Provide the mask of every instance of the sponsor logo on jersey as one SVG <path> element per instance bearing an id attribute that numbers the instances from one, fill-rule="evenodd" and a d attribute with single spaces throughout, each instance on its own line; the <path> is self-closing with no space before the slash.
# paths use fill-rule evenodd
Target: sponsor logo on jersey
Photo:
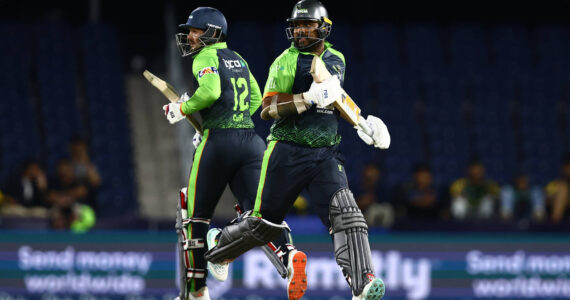
<path id="1" fill-rule="evenodd" d="M 332 104 L 328 106 L 326 107 L 328 108 L 320 108 L 322 107 L 316 108 L 316 112 L 322 114 L 333 114 L 333 108 Z"/>
<path id="2" fill-rule="evenodd" d="M 213 67 L 206 67 L 199 71 L 199 78 L 200 78 L 205 75 L 210 74 L 218 74 L 218 72 L 217 68 L 212 66 Z"/>
<path id="3" fill-rule="evenodd" d="M 242 60 L 228 60 L 222 59 L 226 68 L 230 69 L 237 68 L 241 68 L 246 66 L 245 62 Z"/>
<path id="4" fill-rule="evenodd" d="M 281 65 L 277 64 L 276 65 L 272 65 L 270 69 L 271 74 L 272 73 L 275 72 L 284 71 L 285 69 L 285 67 Z"/>

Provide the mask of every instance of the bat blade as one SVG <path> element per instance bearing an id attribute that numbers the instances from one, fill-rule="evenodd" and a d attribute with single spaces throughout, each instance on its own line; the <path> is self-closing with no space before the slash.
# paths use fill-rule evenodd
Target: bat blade
<path id="1" fill-rule="evenodd" d="M 365 119 L 361 115 L 361 110 L 351 97 L 342 88 L 341 94 L 341 98 L 336 100 L 333 104 L 336 109 L 340 112 L 342 118 L 346 120 L 353 126 L 360 126 L 363 131 L 368 135 L 372 135 L 372 131 L 366 124 L 363 120 Z M 322 82 L 332 76 L 326 67 L 324 63 L 318 56 L 314 56 L 311 67 L 310 72 L 315 82 Z"/>
<path id="2" fill-rule="evenodd" d="M 146 69 L 143 73 L 144 77 L 154 86 L 165 96 L 172 102 L 177 102 L 179 98 L 179 94 L 176 91 L 170 84 L 163 80 L 158 77 L 147 70 Z"/>
<path id="3" fill-rule="evenodd" d="M 162 93 L 170 102 L 175 103 L 181 98 L 172 85 L 153 74 L 150 71 L 146 70 L 143 73 L 143 75 L 147 80 L 150 83 Z M 202 127 L 200 123 L 196 118 L 191 115 L 186 115 L 186 118 L 191 125 L 195 128 L 195 130 L 201 134 L 203 134 Z"/>

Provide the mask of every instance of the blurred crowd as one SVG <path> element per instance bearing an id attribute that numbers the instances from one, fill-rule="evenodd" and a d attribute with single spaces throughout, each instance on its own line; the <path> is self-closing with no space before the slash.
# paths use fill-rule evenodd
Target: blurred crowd
<path id="1" fill-rule="evenodd" d="M 553 174 L 552 179 L 544 186 L 533 184 L 532 174 L 521 172 L 516 174 L 511 182 L 502 186 L 486 175 L 485 166 L 480 160 L 472 160 L 465 168 L 465 175 L 447 184 L 436 184 L 435 175 L 428 164 L 419 162 L 413 165 L 408 181 L 389 187 L 383 180 L 383 171 L 380 165 L 372 163 L 365 165 L 361 172 L 360 181 L 353 183 L 351 187 L 357 202 L 371 227 L 388 229 L 393 228 L 402 228 L 418 230 L 443 229 L 455 230 L 449 225 L 464 224 L 455 229 L 475 228 L 474 224 L 509 224 L 509 228 L 517 230 L 527 230 L 536 224 L 562 227 L 570 221 L 570 155 L 561 160 L 560 174 Z M 305 195 L 301 195 L 295 204 L 293 214 L 310 214 L 310 199 Z M 447 224 L 448 228 L 442 227 L 429 227 L 437 223 Z M 508 228 L 498 226 L 494 228 Z"/>
<path id="2" fill-rule="evenodd" d="M 36 160 L 25 161 L 0 187 L 0 217 L 7 217 L 27 219 L 40 219 L 47 220 L 50 228 L 61 230 L 70 230 L 74 232 L 85 232 L 94 226 L 98 209 L 96 201 L 97 190 L 101 183 L 101 177 L 96 167 L 90 159 L 88 146 L 82 138 L 74 137 L 68 143 L 68 156 L 58 160 L 53 171 L 46 168 Z"/>
<path id="3" fill-rule="evenodd" d="M 560 174 L 554 174 L 552 179 L 546 186 L 533 185 L 531 173 L 517 173 L 511 182 L 502 186 L 492 179 L 486 176 L 484 164 L 478 160 L 471 161 L 465 168 L 465 175 L 448 184 L 437 186 L 430 166 L 423 163 L 417 163 L 413 167 L 409 181 L 400 184 L 390 190 L 383 185 L 380 166 L 369 164 L 363 169 L 361 180 L 354 189 L 357 202 L 371 226 L 391 227 L 395 221 L 411 221 L 415 220 L 432 221 L 448 220 L 467 223 L 484 222 L 500 222 L 513 224 L 517 229 L 524 230 L 533 224 L 561 224 L 566 221 L 570 221 L 570 210 L 568 206 L 570 199 L 569 191 L 570 181 L 570 157 L 565 157 L 560 164 Z"/>
<path id="4" fill-rule="evenodd" d="M 350 185 L 356 200 L 371 228 L 396 229 L 404 224 L 417 224 L 402 227 L 407 229 L 430 230 L 425 224 L 450 221 L 454 224 L 497 223 L 508 223 L 518 230 L 526 230 L 533 224 L 562 225 L 570 221 L 570 155 L 561 160 L 560 174 L 553 174 L 552 180 L 543 186 L 532 183 L 532 174 L 518 172 L 511 182 L 502 186 L 486 175 L 484 164 L 478 160 L 471 161 L 465 168 L 465 175 L 449 183 L 438 184 L 434 173 L 428 164 L 419 162 L 413 165 L 408 180 L 393 186 L 386 185 L 383 179 L 383 170 L 379 164 L 369 163 L 361 170 L 360 179 Z M 68 146 L 68 156 L 58 160 L 53 170 L 46 169 L 38 161 L 28 160 L 0 186 L 0 217 L 19 218 L 23 220 L 47 219 L 48 227 L 58 230 L 70 230 L 74 232 L 85 232 L 94 227 L 99 209 L 96 198 L 102 179 L 96 165 L 91 161 L 87 143 L 80 136 L 70 139 Z M 295 203 L 292 214 L 301 215 L 311 214 L 310 198 L 302 193 Z"/>

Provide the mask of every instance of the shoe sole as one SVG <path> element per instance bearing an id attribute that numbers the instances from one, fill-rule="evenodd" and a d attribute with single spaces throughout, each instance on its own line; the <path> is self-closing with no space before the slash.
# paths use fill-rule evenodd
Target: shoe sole
<path id="1" fill-rule="evenodd" d="M 293 272 L 292 278 L 288 284 L 288 300 L 299 300 L 304 294 L 307 289 L 307 278 L 306 271 L 307 257 L 305 253 L 298 251 L 294 255 L 292 260 L 293 264 L 292 268 Z"/>
<path id="2" fill-rule="evenodd" d="M 378 300 L 382 299 L 385 293 L 385 288 L 384 284 L 382 280 L 378 278 L 375 278 L 371 283 L 370 287 L 367 292 L 365 297 L 363 297 L 363 299 L 368 300 Z"/>

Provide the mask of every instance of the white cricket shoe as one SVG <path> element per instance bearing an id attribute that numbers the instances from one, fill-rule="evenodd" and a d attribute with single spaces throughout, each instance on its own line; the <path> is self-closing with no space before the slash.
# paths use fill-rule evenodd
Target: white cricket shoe
<path id="1" fill-rule="evenodd" d="M 381 300 L 385 293 L 385 287 L 383 281 L 379 278 L 375 278 L 375 279 L 369 282 L 364 288 L 362 292 L 359 296 L 353 296 L 352 300 Z"/>
<path id="2" fill-rule="evenodd" d="M 287 266 L 288 272 L 288 277 L 287 294 L 289 300 L 299 300 L 303 296 L 307 289 L 307 276 L 306 271 L 307 257 L 305 253 L 301 251 L 296 250 L 292 250 L 288 256 L 288 262 Z"/>
<path id="3" fill-rule="evenodd" d="M 224 281 L 227 279 L 228 275 L 229 263 L 212 263 L 208 261 L 207 266 L 208 271 L 212 274 L 215 279 L 219 281 Z M 212 248 L 217 245 L 216 238 L 221 231 L 219 228 L 212 228 L 207 232 L 207 237 L 208 251 Z"/>

